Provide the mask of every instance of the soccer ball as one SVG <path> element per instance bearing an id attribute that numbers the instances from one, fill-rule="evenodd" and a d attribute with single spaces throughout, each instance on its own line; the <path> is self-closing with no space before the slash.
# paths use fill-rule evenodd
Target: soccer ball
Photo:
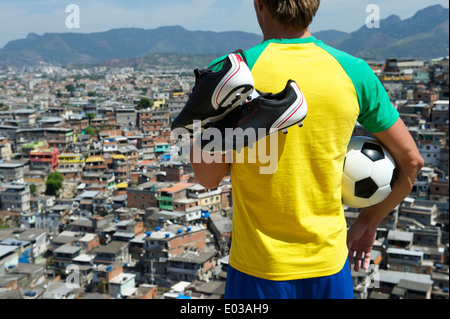
<path id="1" fill-rule="evenodd" d="M 362 136 L 353 136 L 349 142 L 344 162 L 342 182 L 342 200 L 344 205 L 355 208 L 362 208 L 374 205 L 382 201 L 391 193 L 394 177 L 396 165 L 392 157 L 386 149 L 375 139 Z"/>

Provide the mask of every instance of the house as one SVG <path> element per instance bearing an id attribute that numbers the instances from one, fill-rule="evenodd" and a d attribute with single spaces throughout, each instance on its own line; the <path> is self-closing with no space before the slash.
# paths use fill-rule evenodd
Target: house
<path id="1" fill-rule="evenodd" d="M 168 142 L 155 142 L 154 145 L 154 152 L 158 155 L 164 154 L 165 153 L 169 151 L 170 151 L 170 143 Z"/>
<path id="2" fill-rule="evenodd" d="M 188 227 L 174 224 L 166 227 L 157 227 L 154 231 L 146 233 L 144 248 L 145 252 L 144 260 L 145 266 L 145 273 L 150 274 L 154 273 L 160 275 L 167 275 L 167 260 L 172 257 L 180 254 L 189 249 L 194 249 L 200 252 L 204 252 L 206 245 L 206 233 L 204 228 L 199 226 L 190 226 Z"/>
<path id="3" fill-rule="evenodd" d="M 18 183 L 23 183 L 24 181 L 24 173 L 28 168 L 29 167 L 27 163 L 23 162 L 9 161 L 11 162 L 4 162 L 0 163 L 0 181 L 5 183 L 9 183 L 13 182 Z"/>
<path id="4" fill-rule="evenodd" d="M 135 278 L 136 276 L 135 274 L 127 273 L 120 273 L 120 274 L 111 279 L 108 284 L 109 286 L 108 290 L 110 295 L 115 298 L 125 298 L 130 297 L 135 294 L 136 294 L 137 290 Z"/>
<path id="5" fill-rule="evenodd" d="M 19 247 L 10 245 L 0 245 L 0 275 L 4 273 L 5 273 L 6 269 L 9 269 L 13 267 L 19 263 L 19 258 L 21 254 L 20 251 Z"/>
<path id="6" fill-rule="evenodd" d="M 429 274 L 424 274 L 405 272 L 390 270 L 385 270 L 381 269 L 379 272 L 379 288 L 374 289 L 376 291 L 389 294 L 391 299 L 397 298 L 407 291 L 404 291 L 412 288 L 414 296 L 414 289 L 412 287 L 411 282 L 420 285 L 421 297 L 426 297 L 422 299 L 425 299 L 430 295 L 427 293 L 424 294 L 424 290 L 431 291 L 433 283 Z M 425 290 L 424 287 L 429 287 Z M 399 283 L 403 280 L 402 284 Z M 399 290 L 403 290 L 402 292 Z"/>
<path id="7" fill-rule="evenodd" d="M 30 209 L 34 211 L 37 210 L 44 210 L 49 207 L 52 207 L 55 203 L 55 196 L 51 196 L 41 195 L 43 196 L 38 196 L 31 199 L 30 202 Z"/>
<path id="8" fill-rule="evenodd" d="M 173 210 L 173 202 L 181 198 L 187 197 L 187 189 L 195 184 L 192 183 L 180 182 L 168 187 L 166 187 L 159 190 L 157 198 L 160 209 Z"/>
<path id="9" fill-rule="evenodd" d="M 31 212 L 23 212 L 19 217 L 19 223 L 24 226 L 22 227 L 29 228 L 34 228 L 35 226 L 35 213 Z"/>
<path id="10" fill-rule="evenodd" d="M 114 108 L 116 119 L 116 123 L 118 123 L 119 124 L 121 129 L 126 130 L 132 130 L 136 128 L 137 122 L 137 114 L 134 105 L 121 105 Z"/>
<path id="11" fill-rule="evenodd" d="M 393 248 L 388 248 L 386 251 L 388 267 L 390 270 L 407 272 L 422 273 L 424 266 L 423 252 L 419 251 L 412 251 L 407 249 Z"/>
<path id="12" fill-rule="evenodd" d="M 222 255 L 227 255 L 231 246 L 232 222 L 230 218 L 223 216 L 219 213 L 211 213 L 209 219 L 208 228 L 213 236 L 217 248 Z"/>
<path id="13" fill-rule="evenodd" d="M 60 273 L 64 273 L 67 267 L 75 262 L 72 260 L 82 253 L 82 247 L 69 245 L 66 244 L 59 247 L 53 251 L 54 258 L 53 261 L 53 267 Z"/>
<path id="14" fill-rule="evenodd" d="M 75 287 L 75 285 L 69 285 L 68 286 L 66 282 L 53 281 L 49 281 L 46 289 L 42 297 L 44 299 L 74 299 L 78 296 L 80 292 L 79 288 Z"/>
<path id="15" fill-rule="evenodd" d="M 18 276 L 22 279 L 19 280 L 19 288 L 24 288 L 32 286 L 36 286 L 36 284 L 43 281 L 45 276 L 44 271 L 44 264 L 18 263 L 14 268 L 9 269 L 8 274 L 14 276 Z"/>
<path id="16" fill-rule="evenodd" d="M 167 187 L 171 185 L 170 183 L 151 182 L 147 182 L 138 185 L 134 187 L 127 187 L 127 205 L 134 208 L 143 209 L 150 207 L 159 207 L 158 199 L 158 195 L 160 190 Z"/>
<path id="17" fill-rule="evenodd" d="M 89 121 L 87 116 L 85 115 L 70 115 L 68 119 L 66 119 L 66 122 L 67 126 L 73 129 L 74 133 L 80 133 L 89 125 Z"/>
<path id="18" fill-rule="evenodd" d="M 427 283 L 422 283 L 403 279 L 402 278 L 394 288 L 391 293 L 392 299 L 431 299 L 431 284 Z"/>
<path id="19" fill-rule="evenodd" d="M 58 154 L 59 152 L 57 148 L 51 148 L 47 149 L 38 149 L 30 151 L 30 170 L 42 170 L 46 172 L 50 172 L 54 171 L 57 167 L 58 163 Z"/>
<path id="20" fill-rule="evenodd" d="M 4 210 L 8 210 L 16 212 L 24 212 L 30 210 L 30 189 L 28 183 L 22 183 L 18 184 L 14 183 L 5 183 L 0 185 L 0 198 L 1 208 Z"/>
<path id="21" fill-rule="evenodd" d="M 85 161 L 84 156 L 80 153 L 61 153 L 59 154 L 58 155 L 58 170 L 65 169 L 81 169 L 84 167 Z"/>
<path id="22" fill-rule="evenodd" d="M 116 263 L 122 264 L 129 261 L 130 257 L 128 250 L 128 242 L 111 241 L 107 244 L 103 246 L 96 248 L 93 252 L 95 255 L 94 263 L 99 264 L 104 264 L 108 265 Z"/>
<path id="23" fill-rule="evenodd" d="M 114 278 L 123 272 L 123 268 L 122 264 L 115 263 L 117 264 L 107 264 L 109 265 L 102 264 L 94 265 L 93 270 L 92 286 L 92 290 L 95 292 L 107 293 L 109 288 L 109 282 Z"/>
<path id="24" fill-rule="evenodd" d="M 72 221 L 69 227 L 72 231 L 79 232 L 96 234 L 99 236 L 100 244 L 104 245 L 111 241 L 112 234 L 116 231 L 115 225 L 113 221 L 114 216 L 110 215 L 107 216 L 93 215 L 88 218 L 82 218 Z"/>
<path id="25" fill-rule="evenodd" d="M 406 217 L 411 218 L 424 225 L 435 225 L 436 223 L 437 212 L 438 212 L 436 204 L 424 202 L 424 201 L 420 202 L 416 202 L 413 200 L 406 200 L 401 203 L 399 210 L 399 217 Z"/>
<path id="26" fill-rule="evenodd" d="M 85 160 L 85 165 L 83 169 L 84 172 L 102 173 L 106 173 L 107 165 L 104 158 L 100 156 L 90 156 Z"/>
<path id="27" fill-rule="evenodd" d="M 84 252 L 90 252 L 96 248 L 100 246 L 100 240 L 98 234 L 86 233 L 85 235 L 80 238 L 76 241 L 76 245 L 78 245 L 82 247 Z"/>
<path id="28" fill-rule="evenodd" d="M 122 154 L 114 154 L 112 155 L 111 156 L 111 164 L 108 165 L 108 173 L 115 176 L 115 178 L 119 183 L 123 181 L 125 183 L 128 179 L 130 171 L 130 165 L 126 156 Z"/>
<path id="29" fill-rule="evenodd" d="M 142 284 L 137 287 L 137 289 L 134 294 L 130 296 L 126 296 L 128 300 L 129 299 L 156 299 L 157 295 L 157 285 L 143 284 Z"/>
<path id="30" fill-rule="evenodd" d="M 35 262 L 39 262 L 43 255 L 47 250 L 49 245 L 47 232 L 43 229 L 31 228 L 33 229 L 27 229 L 15 234 L 16 238 L 20 240 L 29 241 L 32 247 L 32 255 L 31 255 Z"/>
<path id="31" fill-rule="evenodd" d="M 210 299 L 223 299 L 225 292 L 225 281 L 221 280 L 211 280 L 205 281 L 197 280 L 193 282 L 186 288 L 186 292 L 193 292 L 190 294 L 194 295 L 196 294 L 202 296 L 199 298 Z"/>
<path id="32" fill-rule="evenodd" d="M 116 224 L 117 231 L 113 234 L 113 236 L 112 240 L 115 241 L 123 241 L 127 242 L 139 235 L 143 234 L 145 230 L 144 226 L 143 221 L 128 220 L 123 220 Z"/>
<path id="33" fill-rule="evenodd" d="M 116 179 L 114 175 L 103 172 L 97 172 L 89 170 L 83 172 L 81 176 L 81 181 L 84 185 L 85 190 L 90 191 L 102 191 L 106 192 L 106 191 L 114 189 L 116 185 Z"/>
<path id="34" fill-rule="evenodd" d="M 0 160 L 7 160 L 7 161 L 11 160 L 13 153 L 11 145 L 7 138 L 1 137 L 0 138 Z"/>
<path id="35" fill-rule="evenodd" d="M 112 207 L 110 204 L 110 198 L 104 193 L 100 191 L 97 190 L 93 191 L 85 191 L 81 194 L 77 196 L 73 199 L 74 204 L 77 208 L 75 213 L 84 217 L 88 217 L 95 214 L 102 214 L 106 215 L 107 213 L 112 212 Z"/>
<path id="36" fill-rule="evenodd" d="M 188 250 L 174 256 L 169 257 L 168 261 L 167 274 L 168 278 L 172 280 L 182 280 L 189 281 L 200 280 L 207 281 L 212 278 L 214 265 L 213 257 L 215 256 L 215 251 L 207 251 L 203 252 Z"/>
<path id="37" fill-rule="evenodd" d="M 50 244 L 50 249 L 53 251 L 59 248 L 64 245 L 74 246 L 78 246 L 76 244 L 78 239 L 82 234 L 83 233 L 65 230 L 54 236 L 53 237 Z"/>
<path id="38" fill-rule="evenodd" d="M 219 211 L 221 208 L 221 187 L 213 189 L 207 189 L 199 184 L 194 185 L 187 188 L 187 194 L 186 194 L 188 198 L 192 198 L 196 200 L 198 205 L 202 207 L 203 210 L 211 212 Z"/>
<path id="39" fill-rule="evenodd" d="M 388 247 L 405 249 L 409 249 L 413 242 L 413 238 L 414 234 L 415 233 L 396 230 L 389 230 L 388 232 L 387 243 Z"/>

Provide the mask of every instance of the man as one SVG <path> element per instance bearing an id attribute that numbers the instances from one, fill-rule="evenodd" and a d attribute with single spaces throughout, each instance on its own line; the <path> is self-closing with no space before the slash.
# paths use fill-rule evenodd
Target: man
<path id="1" fill-rule="evenodd" d="M 423 162 L 414 142 L 375 75 L 365 62 L 328 46 L 312 36 L 308 28 L 319 6 L 320 0 L 255 0 L 254 5 L 258 21 L 264 36 L 264 42 L 242 53 L 252 73 L 256 89 L 263 92 L 280 92 L 289 79 L 296 80 L 308 103 L 308 113 L 302 128 L 291 126 L 286 135 L 278 131 L 278 168 L 273 174 L 261 174 L 259 169 L 263 164 L 258 161 L 231 162 L 224 157 L 219 161 L 205 161 L 211 154 L 204 152 L 200 163 L 191 162 L 198 182 L 207 188 L 217 187 L 223 177 L 230 171 L 233 185 L 233 229 L 225 298 L 353 298 L 353 289 L 350 272 L 350 264 L 354 258 L 355 270 L 367 269 L 378 223 L 388 214 L 409 194 Z M 341 199 L 342 168 L 347 146 L 357 121 L 373 134 L 390 152 L 397 164 L 398 176 L 390 196 L 377 205 L 363 209 L 348 232 Z"/>

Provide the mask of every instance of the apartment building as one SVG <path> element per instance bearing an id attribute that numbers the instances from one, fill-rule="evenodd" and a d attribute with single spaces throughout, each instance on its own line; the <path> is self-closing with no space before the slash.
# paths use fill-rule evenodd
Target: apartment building
<path id="1" fill-rule="evenodd" d="M 24 173 L 27 169 L 28 170 L 29 165 L 24 162 L 3 162 L 5 163 L 0 163 L 0 181 L 8 183 L 12 182 L 19 183 L 23 183 L 24 181 Z"/>
<path id="2" fill-rule="evenodd" d="M 84 167 L 85 161 L 83 154 L 79 153 L 61 153 L 59 154 L 58 155 L 58 170 L 63 169 L 81 169 Z"/>
<path id="3" fill-rule="evenodd" d="M 175 256 L 179 255 L 188 250 L 193 250 L 204 253 L 206 244 L 205 229 L 199 226 L 190 226 L 174 225 L 176 224 L 164 227 L 157 227 L 154 231 L 148 232 L 146 234 L 144 246 L 145 254 L 144 258 L 145 272 L 148 274 L 168 275 L 167 260 Z"/>
<path id="4" fill-rule="evenodd" d="M 30 210 L 30 191 L 28 183 L 15 184 L 17 183 L 5 183 L 0 185 L 0 200 L 1 206 L 3 210 L 8 210 L 16 212 L 25 212 Z"/>
<path id="5" fill-rule="evenodd" d="M 160 189 L 157 198 L 158 203 L 160 209 L 167 210 L 173 210 L 173 204 L 176 200 L 187 197 L 187 189 L 195 184 L 192 183 L 180 182 L 168 187 Z"/>
<path id="6" fill-rule="evenodd" d="M 71 145 L 74 141 L 74 132 L 72 128 L 47 128 L 46 130 L 47 138 L 47 142 L 50 148 L 58 148 L 61 152 L 65 151 L 67 147 Z"/>
<path id="7" fill-rule="evenodd" d="M 58 164 L 58 156 L 59 152 L 58 148 L 51 148 L 47 149 L 38 149 L 30 151 L 30 170 L 42 170 L 46 172 L 51 172 L 55 170 Z"/>

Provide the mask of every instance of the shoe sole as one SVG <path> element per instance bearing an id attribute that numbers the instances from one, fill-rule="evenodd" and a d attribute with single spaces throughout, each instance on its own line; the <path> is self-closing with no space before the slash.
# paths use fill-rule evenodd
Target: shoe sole
<path id="1" fill-rule="evenodd" d="M 250 70 L 249 70 L 247 65 L 239 54 L 230 54 L 228 57 L 231 62 L 232 66 L 225 76 L 224 76 L 215 89 L 213 94 L 211 98 L 211 103 L 214 108 L 217 109 L 220 107 L 225 107 L 232 103 L 235 98 L 236 90 L 243 86 L 248 87 L 254 88 L 254 81 Z M 231 87 L 230 92 L 227 92 L 227 87 Z M 246 83 L 245 85 L 241 85 L 240 83 Z M 250 91 L 245 98 L 251 93 Z M 242 67 L 243 71 L 240 71 Z"/>

